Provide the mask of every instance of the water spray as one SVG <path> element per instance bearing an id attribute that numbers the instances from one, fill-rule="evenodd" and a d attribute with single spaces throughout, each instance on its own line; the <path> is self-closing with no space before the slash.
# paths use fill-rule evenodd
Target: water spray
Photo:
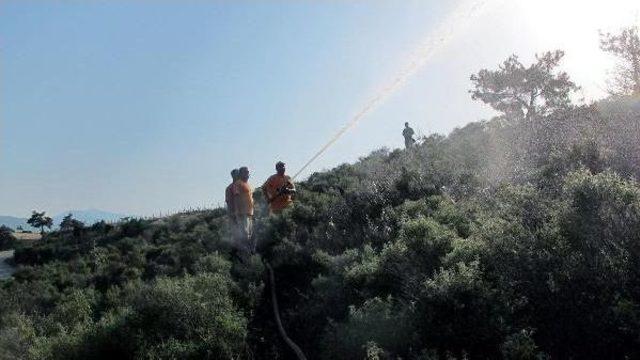
<path id="1" fill-rule="evenodd" d="M 392 80 L 372 97 L 336 134 L 311 157 L 293 177 L 292 179 L 296 179 L 306 168 L 318 158 L 350 129 L 356 126 L 364 117 L 372 112 L 398 90 L 413 76 L 440 50 L 473 18 L 477 17 L 481 12 L 488 0 L 463 0 L 453 12 L 444 20 L 439 25 L 434 31 L 432 31 L 423 44 L 413 53 L 408 64 Z"/>

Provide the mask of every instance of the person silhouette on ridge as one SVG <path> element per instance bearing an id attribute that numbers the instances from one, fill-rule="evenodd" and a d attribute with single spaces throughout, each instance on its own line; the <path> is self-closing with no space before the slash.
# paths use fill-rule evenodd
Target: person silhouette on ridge
<path id="1" fill-rule="evenodd" d="M 415 143 L 415 139 L 413 137 L 414 133 L 415 134 L 414 130 L 410 127 L 408 122 L 405 122 L 405 127 L 402 133 L 403 136 L 405 141 L 405 145 L 406 149 L 407 149 L 411 148 L 414 144 Z"/>

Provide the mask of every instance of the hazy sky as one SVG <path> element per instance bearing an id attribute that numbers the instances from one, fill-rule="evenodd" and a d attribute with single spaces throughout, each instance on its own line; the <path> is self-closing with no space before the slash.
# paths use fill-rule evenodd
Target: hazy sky
<path id="1" fill-rule="evenodd" d="M 55 213 L 71 209 L 97 208 L 129 214 L 148 215 L 194 206 L 214 206 L 221 204 L 230 169 L 245 164 L 253 170 L 251 182 L 258 187 L 273 170 L 274 161 L 285 160 L 292 174 L 405 65 L 415 51 L 455 6 L 456 1 L 221 1 L 133 1 L 54 1 L 0 0 L 0 215 L 27 216 L 33 208 Z M 602 96 L 611 59 L 598 50 L 598 29 L 613 31 L 626 24 L 637 23 L 640 1 L 480 0 L 485 12 L 459 25 L 461 30 L 402 88 L 327 151 L 304 175 L 354 160 L 377 148 L 402 146 L 402 124 L 408 120 L 419 133 L 446 133 L 469 122 L 492 116 L 490 110 L 469 98 L 469 75 L 484 67 L 494 67 L 514 52 L 528 63 L 535 53 L 562 47 L 568 53 L 562 66 L 583 89 L 579 97 L 591 100 Z"/>

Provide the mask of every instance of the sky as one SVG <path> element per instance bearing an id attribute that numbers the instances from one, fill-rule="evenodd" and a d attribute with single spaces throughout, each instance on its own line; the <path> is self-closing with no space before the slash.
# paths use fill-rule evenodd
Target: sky
<path id="1" fill-rule="evenodd" d="M 108 0 L 77 1 L 0 0 L 0 215 L 28 216 L 33 209 L 55 214 L 74 209 L 94 208 L 132 215 L 151 216 L 193 207 L 215 207 L 221 205 L 231 169 L 247 165 L 253 173 L 249 183 L 259 187 L 272 172 L 276 160 L 285 161 L 292 175 L 417 56 L 426 40 L 431 39 L 461 1 L 414 0 L 223 1 L 185 0 Z M 402 147 L 402 126 L 407 120 L 419 134 L 447 133 L 470 122 L 492 117 L 489 107 L 471 100 L 469 76 L 483 68 L 494 68 L 513 53 L 528 65 L 537 53 L 558 48 L 567 51 L 562 67 L 581 88 L 574 100 L 591 101 L 605 96 L 606 78 L 615 61 L 598 49 L 598 29 L 615 32 L 623 25 L 639 24 L 640 1 L 622 0 L 595 1 L 563 0 L 468 0 L 468 4 L 481 6 L 479 12 L 452 25 L 456 30 L 405 82 L 303 172 L 301 179 L 312 173 L 354 161 L 376 149 Z"/>

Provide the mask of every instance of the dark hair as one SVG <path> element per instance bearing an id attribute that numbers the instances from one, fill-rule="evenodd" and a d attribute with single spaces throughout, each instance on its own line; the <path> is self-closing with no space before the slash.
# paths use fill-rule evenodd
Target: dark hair
<path id="1" fill-rule="evenodd" d="M 242 167 L 241 167 L 237 170 L 239 170 L 239 173 L 247 172 L 249 171 L 248 167 L 244 166 Z"/>
<path id="2" fill-rule="evenodd" d="M 277 169 L 281 167 L 284 167 L 285 165 L 285 163 L 281 161 L 278 161 L 275 166 L 276 170 Z"/>
<path id="3" fill-rule="evenodd" d="M 407 122 L 405 122 L 405 126 L 408 126 L 410 124 Z"/>
<path id="4" fill-rule="evenodd" d="M 235 168 L 237 169 L 233 169 L 231 172 L 231 176 L 234 178 L 238 176 L 239 174 L 239 169 Z"/>

